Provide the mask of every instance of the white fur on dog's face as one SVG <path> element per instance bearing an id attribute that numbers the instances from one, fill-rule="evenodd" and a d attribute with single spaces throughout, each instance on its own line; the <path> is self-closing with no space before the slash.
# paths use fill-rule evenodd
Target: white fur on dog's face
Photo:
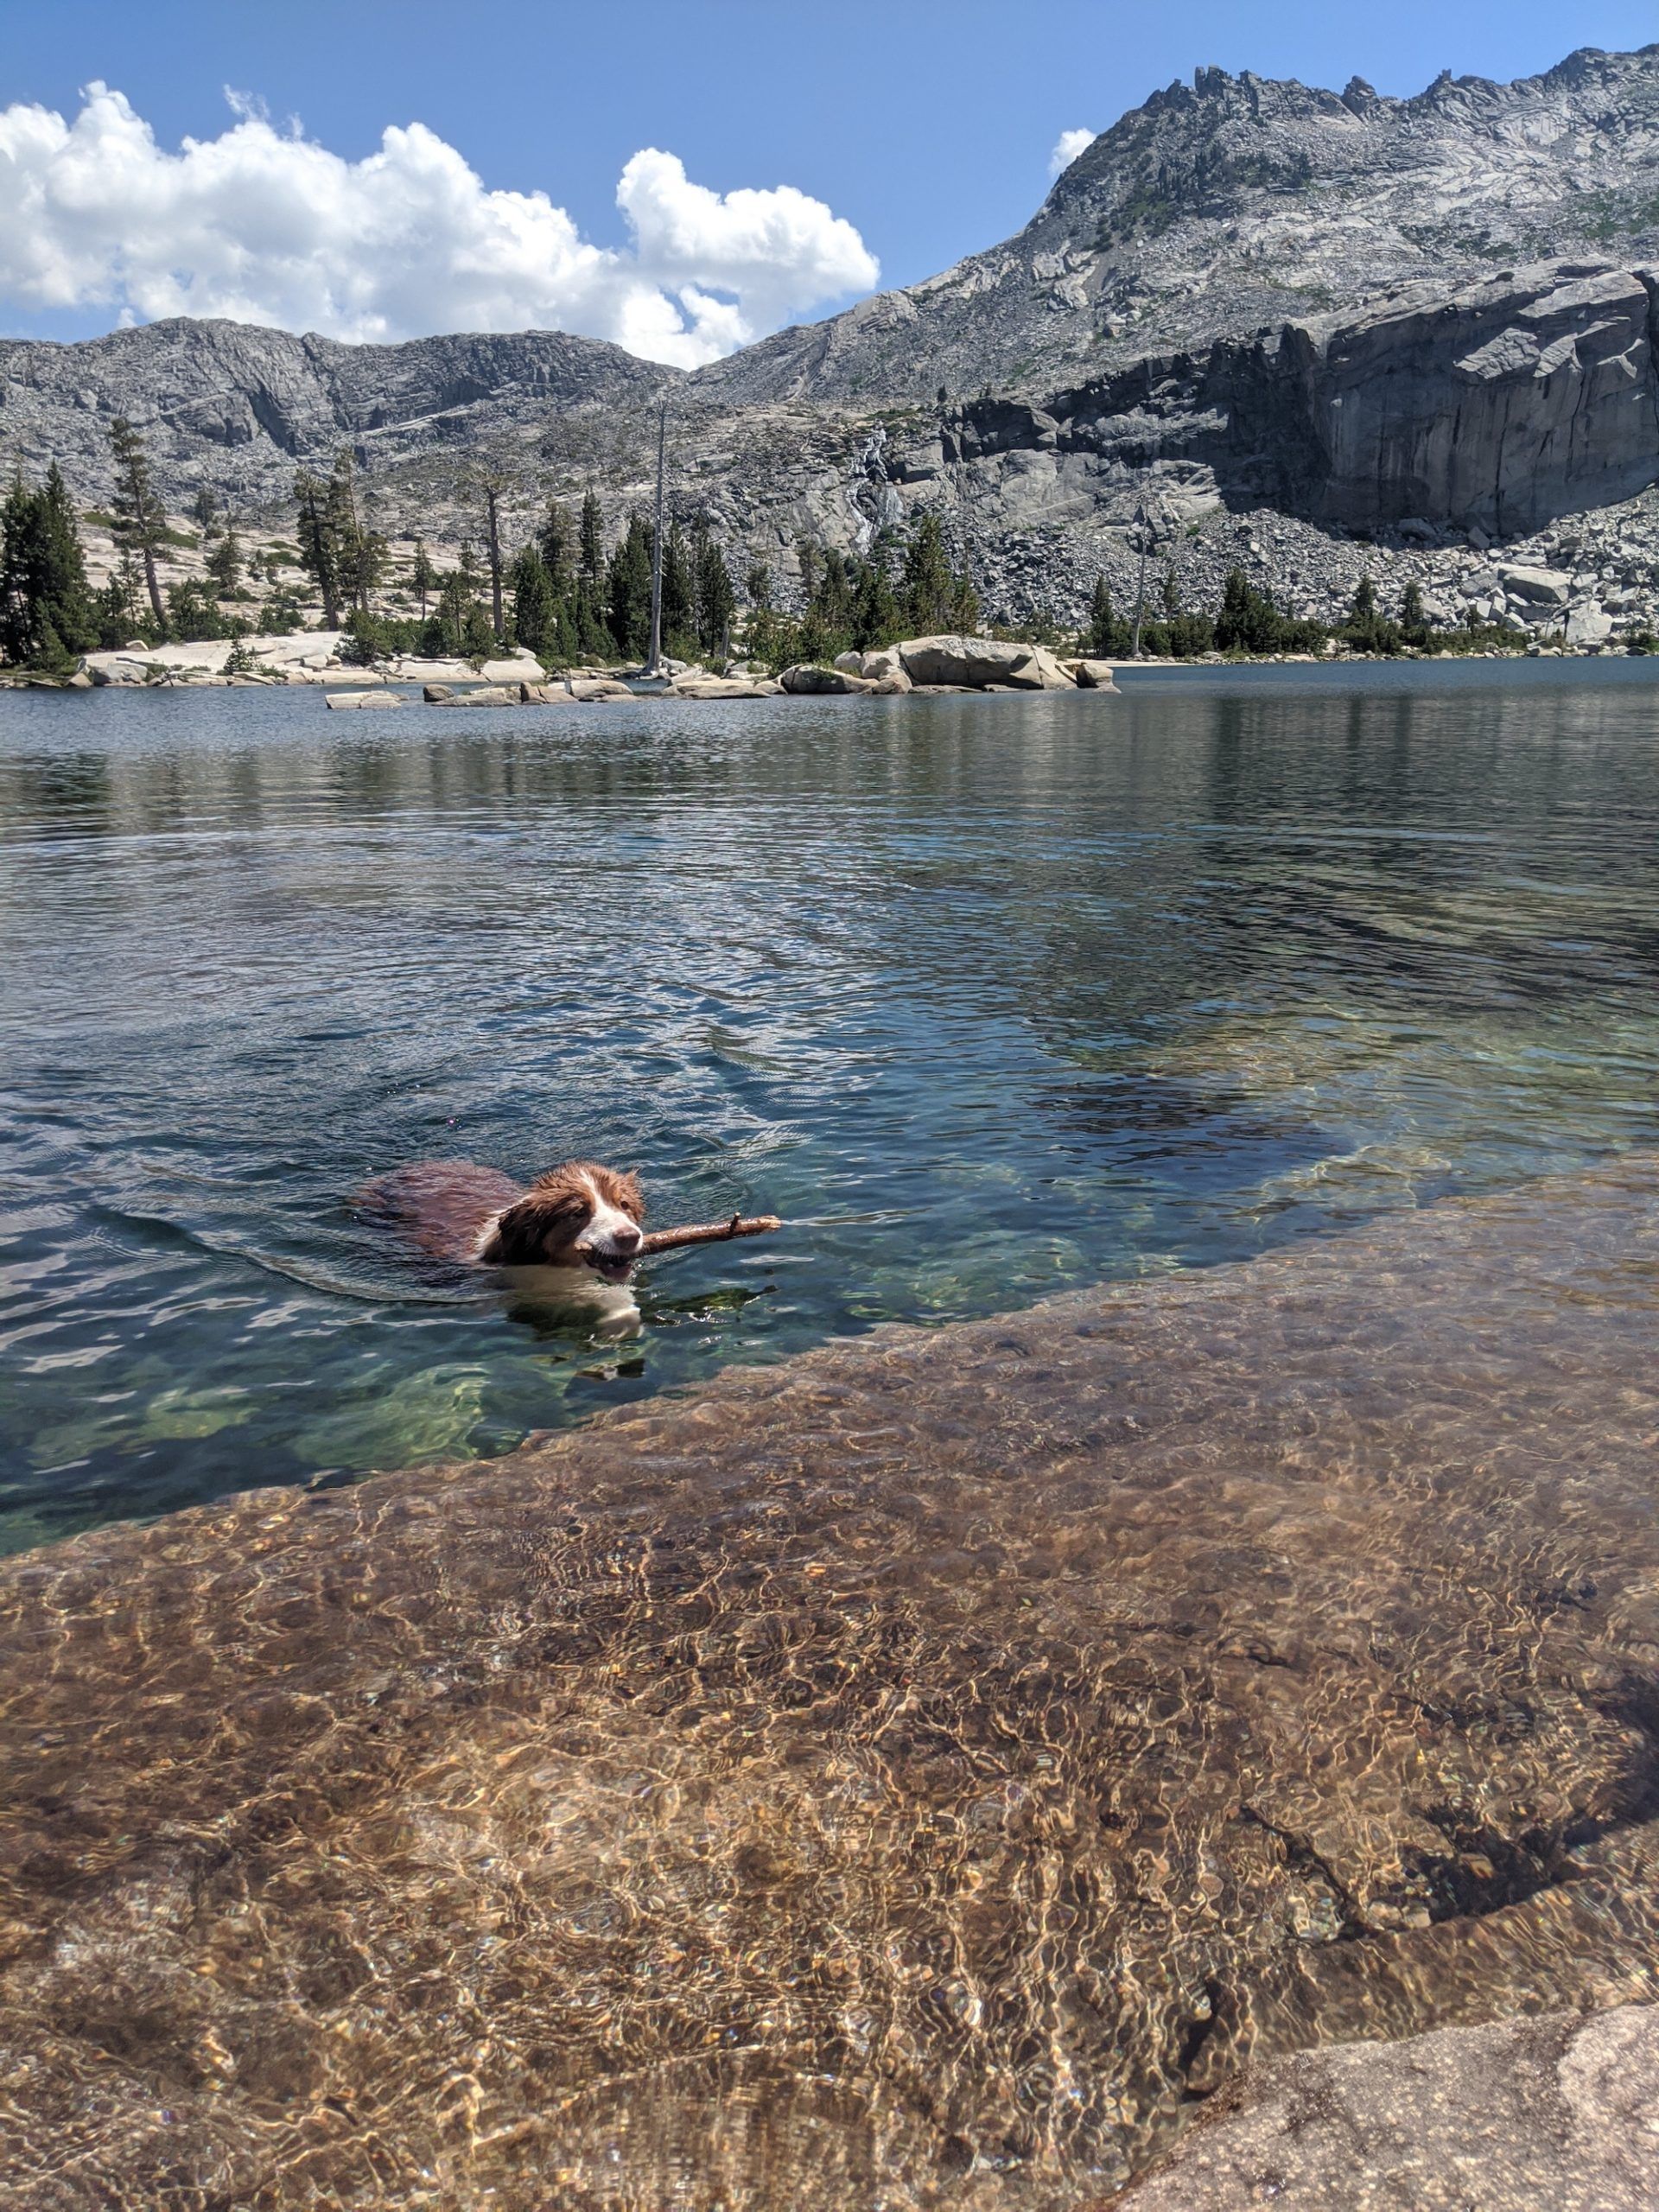
<path id="1" fill-rule="evenodd" d="M 637 1179 L 589 1162 L 570 1162 L 541 1178 L 520 1199 L 493 1217 L 481 1234 L 478 1256 L 486 1262 L 511 1267 L 592 1271 L 607 1284 L 626 1282 L 641 1241 L 642 1198 Z"/>
<path id="2" fill-rule="evenodd" d="M 640 1243 L 642 1231 L 632 1214 L 607 1197 L 595 1181 L 591 1183 L 593 1210 L 587 1225 L 572 1247 L 583 1263 L 593 1268 L 607 1281 L 626 1281 Z"/>

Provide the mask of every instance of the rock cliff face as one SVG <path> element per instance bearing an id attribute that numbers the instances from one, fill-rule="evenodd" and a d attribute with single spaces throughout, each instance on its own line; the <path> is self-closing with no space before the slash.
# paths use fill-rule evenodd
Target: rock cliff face
<path id="1" fill-rule="evenodd" d="M 109 421 L 124 414 L 144 432 L 162 493 L 176 502 L 204 481 L 235 506 L 286 498 L 297 463 L 326 463 L 342 442 L 357 447 L 365 467 L 382 469 L 428 448 L 460 454 L 507 424 L 636 400 L 677 379 L 677 372 L 639 360 L 614 346 L 559 333 L 452 335 L 386 346 L 353 346 L 252 326 L 178 318 L 73 345 L 0 340 L 0 454 L 35 469 L 57 458 L 82 499 L 103 498 L 111 484 Z"/>
<path id="2" fill-rule="evenodd" d="M 1659 276 L 1555 262 L 1502 275 L 1455 294 L 1421 286 L 1358 315 L 1285 324 L 1249 339 L 1223 339 L 1204 351 L 1156 357 L 1037 403 L 988 398 L 940 411 L 936 431 L 894 456 L 898 474 L 911 480 L 972 470 L 994 498 L 1019 460 L 1017 507 L 1038 482 L 1046 508 L 1128 507 L 1147 490 L 1185 507 L 1218 498 L 1233 507 L 1267 505 L 1313 519 L 1365 530 L 1412 518 L 1502 537 L 1530 531 L 1559 515 L 1632 497 L 1659 475 L 1659 331 L 1654 303 Z"/>

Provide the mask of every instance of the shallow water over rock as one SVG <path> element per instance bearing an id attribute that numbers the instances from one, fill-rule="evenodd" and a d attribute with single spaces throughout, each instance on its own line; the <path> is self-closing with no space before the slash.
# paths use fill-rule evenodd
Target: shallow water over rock
<path id="1" fill-rule="evenodd" d="M 1409 1213 L 1251 1262 L 930 1331 L 892 1327 L 614 1415 L 497 1463 L 385 1478 L 337 1493 L 264 1491 L 135 1530 L 105 1530 L 10 1562 L 0 1578 L 0 2108 L 6 2206 L 582 2208 L 1037 2212 L 1100 2204 L 1249 2053 L 1659 1992 L 1659 1160 L 1634 1156 L 1590 1173 Z"/>

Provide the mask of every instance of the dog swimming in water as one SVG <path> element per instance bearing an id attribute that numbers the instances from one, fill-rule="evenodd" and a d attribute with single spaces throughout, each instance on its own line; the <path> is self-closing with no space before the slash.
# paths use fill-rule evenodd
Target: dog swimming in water
<path id="1" fill-rule="evenodd" d="M 431 1161 L 399 1167 L 371 1183 L 359 1197 L 362 1211 L 393 1227 L 426 1256 L 449 1263 L 502 1268 L 512 1288 L 550 1303 L 597 1306 L 605 1323 L 613 1326 L 639 1318 L 628 1282 L 643 1241 L 644 1198 L 637 1176 L 586 1161 L 568 1161 L 540 1176 L 527 1190 L 498 1170 L 467 1161 Z"/>

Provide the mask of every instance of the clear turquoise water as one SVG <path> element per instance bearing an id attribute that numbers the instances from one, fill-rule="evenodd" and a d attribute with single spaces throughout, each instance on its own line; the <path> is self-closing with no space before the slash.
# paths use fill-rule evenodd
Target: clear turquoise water
<path id="1" fill-rule="evenodd" d="M 1076 1283 L 1225 1261 L 1367 1214 L 1659 1141 L 1659 682 L 1650 664 L 1592 663 L 1141 676 L 1122 696 L 329 715 L 317 693 L 0 694 L 0 1541 L 17 1547 L 106 1517 L 152 1514 L 256 1483 L 346 1480 L 372 1468 L 492 1452 L 620 1400 L 876 1322 L 982 1314 Z M 402 1160 L 461 1154 L 527 1174 L 574 1152 L 640 1168 L 658 1222 L 762 1207 L 789 1217 L 779 1238 L 659 1260 L 643 1278 L 644 1334 L 619 1347 L 426 1277 L 350 1210 L 359 1184 Z"/>

